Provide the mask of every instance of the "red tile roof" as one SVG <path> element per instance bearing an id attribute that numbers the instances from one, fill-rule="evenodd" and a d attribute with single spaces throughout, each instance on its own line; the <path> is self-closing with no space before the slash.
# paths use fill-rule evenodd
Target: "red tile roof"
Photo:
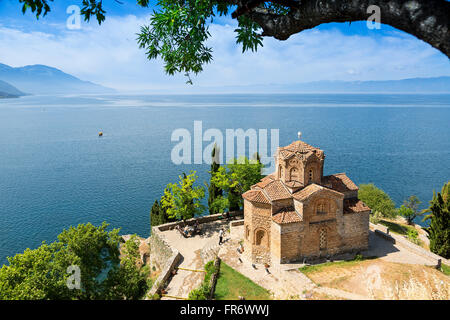
<path id="1" fill-rule="evenodd" d="M 361 200 L 355 198 L 353 199 L 348 199 L 344 200 L 344 204 L 343 213 L 357 213 L 364 212 L 372 210 L 361 201 Z"/>
<path id="2" fill-rule="evenodd" d="M 321 156 L 323 156 L 323 151 L 320 149 L 312 146 L 302 141 L 298 140 L 293 142 L 289 145 L 284 147 L 279 147 L 279 152 L 282 157 L 286 159 L 289 158 L 295 154 L 296 154 L 302 158 L 307 154 L 311 152 L 316 153 Z"/>
<path id="3" fill-rule="evenodd" d="M 270 202 L 269 200 L 264 194 L 261 190 L 249 190 L 241 195 L 243 196 L 242 197 L 247 200 L 252 202 L 256 202 L 261 203 L 270 204 Z"/>
<path id="4" fill-rule="evenodd" d="M 288 181 L 284 183 L 287 187 L 293 188 L 297 188 L 303 186 L 303 184 L 297 181 L 291 180 L 293 181 Z"/>
<path id="5" fill-rule="evenodd" d="M 293 194 L 293 197 L 296 199 L 301 201 L 306 199 L 311 195 L 320 190 L 324 189 L 324 188 L 316 184 L 310 184 L 301 190 Z"/>
<path id="6" fill-rule="evenodd" d="M 301 222 L 302 220 L 293 207 L 288 207 L 290 208 L 284 208 L 280 210 L 272 216 L 272 220 L 277 223 L 280 224 L 285 224 L 290 223 Z"/>
<path id="7" fill-rule="evenodd" d="M 294 193 L 293 195 L 294 199 L 301 201 L 305 200 L 315 193 L 321 190 L 326 190 L 330 192 L 340 196 L 344 196 L 343 194 L 335 190 L 330 189 L 313 183 L 304 188 L 299 191 Z"/>
<path id="8" fill-rule="evenodd" d="M 322 180 L 323 185 L 328 186 L 332 189 L 337 191 L 340 192 L 357 191 L 359 189 L 358 188 L 354 182 L 344 173 L 340 173 L 338 174 L 331 175 L 327 176 L 324 176 Z"/>
<path id="9" fill-rule="evenodd" d="M 266 185 L 263 189 L 265 193 L 269 198 L 271 201 L 278 200 L 293 198 L 291 194 L 283 184 L 280 180 L 274 180 Z"/>

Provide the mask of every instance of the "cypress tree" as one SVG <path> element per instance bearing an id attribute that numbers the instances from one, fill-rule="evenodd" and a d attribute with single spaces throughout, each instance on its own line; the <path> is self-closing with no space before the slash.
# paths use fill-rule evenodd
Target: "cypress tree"
<path id="1" fill-rule="evenodd" d="M 215 186 L 210 179 L 210 182 L 208 186 L 208 204 L 209 212 L 210 214 L 214 214 L 218 213 L 212 206 L 213 203 L 216 198 L 223 195 L 223 190 Z M 214 174 L 215 173 L 219 170 L 220 166 L 218 158 L 219 158 L 219 147 L 215 144 L 212 151 L 211 156 L 212 160 L 211 165 L 211 169 L 209 172 L 212 178 Z"/>
<path id="2" fill-rule="evenodd" d="M 440 193 L 433 193 L 433 198 L 430 202 L 430 207 L 423 212 L 430 212 L 423 220 L 430 220 L 430 226 L 425 230 L 428 232 L 430 241 L 430 250 L 434 253 L 439 255 L 447 259 L 450 258 L 450 182 L 447 182 L 443 187 Z"/>
<path id="3" fill-rule="evenodd" d="M 150 218 L 151 222 L 151 226 L 156 226 L 160 224 L 161 224 L 161 218 L 163 218 L 160 214 L 161 208 L 157 200 L 156 199 L 151 209 Z"/>

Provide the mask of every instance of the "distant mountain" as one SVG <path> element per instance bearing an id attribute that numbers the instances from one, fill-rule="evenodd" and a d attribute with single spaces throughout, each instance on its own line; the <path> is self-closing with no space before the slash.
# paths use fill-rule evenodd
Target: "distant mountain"
<path id="1" fill-rule="evenodd" d="M 450 76 L 441 76 L 443 77 L 423 78 L 413 78 L 398 80 L 374 81 L 320 81 L 297 83 L 283 83 L 261 84 L 234 86 L 223 86 L 219 87 L 211 86 L 195 86 L 184 91 L 177 90 L 183 92 L 220 93 L 308 93 L 410 93 L 450 93 Z"/>
<path id="2" fill-rule="evenodd" d="M 450 77 L 444 77 L 424 78 L 413 78 L 398 80 L 374 81 L 321 81 L 305 83 L 296 85 L 295 89 L 299 91 L 322 92 L 338 92 L 361 93 L 450 93 Z"/>
<path id="3" fill-rule="evenodd" d="M 19 90 L 15 87 L 8 83 L 4 81 L 0 80 L 0 98 L 10 98 L 19 97 L 24 95 L 26 94 Z"/>
<path id="4" fill-rule="evenodd" d="M 81 80 L 58 69 L 43 65 L 33 65 L 15 68 L 4 64 L 0 64 L 0 79 L 9 83 L 27 93 L 34 94 L 66 94 L 89 93 L 112 93 L 116 91 L 91 82 Z"/>

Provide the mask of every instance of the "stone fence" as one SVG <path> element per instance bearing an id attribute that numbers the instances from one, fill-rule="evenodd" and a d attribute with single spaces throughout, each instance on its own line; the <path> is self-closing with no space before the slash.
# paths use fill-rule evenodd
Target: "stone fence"
<path id="1" fill-rule="evenodd" d="M 375 234 L 384 238 L 414 253 L 423 257 L 431 260 L 438 265 L 440 259 L 440 263 L 450 266 L 450 261 L 447 259 L 431 252 L 415 244 L 408 240 L 404 237 L 400 235 L 389 233 L 389 229 L 387 227 L 377 224 L 370 223 L 370 228 L 374 230 Z"/>
<path id="2" fill-rule="evenodd" d="M 216 256 L 214 264 L 215 268 L 215 270 L 213 274 L 212 273 L 209 286 L 210 287 L 209 296 L 206 298 L 209 300 L 213 300 L 216 286 L 220 270 L 221 260 L 218 256 Z"/>
<path id="3" fill-rule="evenodd" d="M 152 227 L 152 235 L 154 230 L 154 229 L 158 229 L 160 231 L 165 231 L 174 229 L 177 225 L 183 226 L 188 225 L 190 226 L 195 224 L 195 221 L 198 221 L 199 224 L 207 223 L 215 221 L 222 219 L 225 219 L 226 215 L 222 213 L 218 213 L 218 214 L 202 216 L 186 220 L 185 222 L 181 221 L 174 222 Z M 232 211 L 230 212 L 229 213 L 229 217 L 232 218 L 238 217 L 243 215 L 243 211 Z"/>
<path id="4" fill-rule="evenodd" d="M 150 238 L 150 254 L 151 264 L 155 264 L 160 268 L 161 272 L 157 279 L 148 293 L 146 299 L 151 298 L 154 294 L 158 293 L 159 294 L 172 274 L 172 271 L 177 267 L 181 260 L 182 256 L 177 249 L 173 248 L 169 245 L 161 231 L 157 228 L 154 227 L 152 231 L 152 235 Z"/>

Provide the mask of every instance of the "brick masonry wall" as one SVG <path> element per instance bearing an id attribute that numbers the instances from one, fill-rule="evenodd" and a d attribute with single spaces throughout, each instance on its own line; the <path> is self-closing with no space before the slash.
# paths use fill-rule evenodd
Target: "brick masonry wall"
<path id="1" fill-rule="evenodd" d="M 293 223 L 285 224 L 280 226 L 280 240 L 282 244 L 280 251 L 280 255 L 278 263 L 285 263 L 298 260 L 300 255 L 303 240 L 304 230 L 304 224 L 300 222 L 298 223 Z"/>
<path id="2" fill-rule="evenodd" d="M 271 228 L 271 206 L 268 204 L 264 204 L 252 203 L 245 200 L 244 209 L 244 233 L 248 230 L 249 232 L 248 237 L 244 234 L 244 245 L 245 249 L 244 252 L 250 260 L 256 263 L 270 263 L 270 250 Z M 265 234 L 261 242 L 261 246 L 256 244 L 256 234 L 258 230 L 263 230 Z"/>
<path id="3" fill-rule="evenodd" d="M 369 212 L 365 212 L 361 213 L 352 213 L 343 215 L 344 221 L 343 249 L 343 250 L 347 251 L 356 250 L 364 250 L 368 248 L 369 242 Z"/>

